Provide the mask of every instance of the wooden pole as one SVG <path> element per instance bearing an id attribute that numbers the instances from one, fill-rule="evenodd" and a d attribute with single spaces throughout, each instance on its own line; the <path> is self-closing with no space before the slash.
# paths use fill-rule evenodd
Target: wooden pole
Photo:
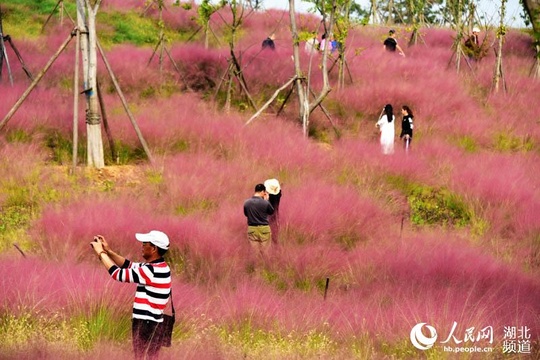
<path id="1" fill-rule="evenodd" d="M 274 100 L 279 94 L 284 89 L 289 86 L 295 81 L 297 77 L 295 76 L 294 76 L 281 87 L 275 91 L 275 92 L 271 98 L 245 123 L 246 126 L 250 123 L 264 111 Z"/>
<path id="2" fill-rule="evenodd" d="M 141 131 L 137 124 L 133 115 L 130 110 L 126 100 L 117 80 L 107 59 L 104 52 L 98 39 L 96 39 L 96 44 L 99 51 L 106 67 L 117 92 L 121 100 L 123 106 L 128 116 L 146 154 L 151 163 L 154 163 L 153 158 L 146 142 Z"/>
<path id="3" fill-rule="evenodd" d="M 119 162 L 119 158 L 117 154 L 112 133 L 109 126 L 108 121 L 105 105 L 102 94 L 101 87 L 99 81 L 97 81 L 97 93 L 101 111 L 101 115 L 104 127 L 111 151 L 112 160 L 118 164 Z"/>
<path id="4" fill-rule="evenodd" d="M 67 46 L 76 32 L 72 31 L 69 36 L 59 48 L 33 81 L 31 84 L 19 99 L 8 113 L 0 123 L 0 132 L 25 100 L 28 96 L 33 90 L 58 57 L 64 50 Z"/>
<path id="5" fill-rule="evenodd" d="M 324 300 L 326 300 L 327 296 L 328 289 L 329 287 L 329 283 L 330 279 L 328 278 L 326 278 L 326 281 L 324 295 Z"/>
<path id="6" fill-rule="evenodd" d="M 2 31 L 0 31 L 0 51 L 3 53 L 0 55 L 2 59 L 5 59 L 6 65 L 11 86 L 13 86 L 13 79 L 10 65 L 5 46 L 4 37 Z M 0 75 L 1 77 L 1 72 Z"/>
<path id="7" fill-rule="evenodd" d="M 73 137 L 72 160 L 72 171 L 74 174 L 78 163 L 78 116 L 79 104 L 78 100 L 79 92 L 79 69 L 80 35 L 80 31 L 78 28 L 75 30 L 76 34 L 76 40 L 75 63 L 73 89 L 74 95 L 74 99 L 73 126 Z"/>

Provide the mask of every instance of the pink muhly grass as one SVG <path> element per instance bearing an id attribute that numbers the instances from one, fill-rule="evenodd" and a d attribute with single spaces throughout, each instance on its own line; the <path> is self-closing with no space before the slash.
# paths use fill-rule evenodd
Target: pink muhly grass
<path id="1" fill-rule="evenodd" d="M 538 170 L 534 159 L 520 158 L 509 155 L 480 155 L 476 157 L 461 160 L 461 165 L 456 167 L 453 182 L 454 186 L 469 197 L 476 197 L 480 200 L 479 209 L 480 215 L 488 218 L 493 231 L 498 232 L 502 235 L 516 240 L 520 239 L 532 230 L 537 230 L 540 224 L 532 215 L 537 209 L 540 202 L 537 194 L 534 190 L 535 176 Z M 510 232 L 508 226 L 513 227 Z"/>
<path id="2" fill-rule="evenodd" d="M 9 262 L 11 275 L 2 279 L 2 286 L 5 290 L 0 298 L 4 308 L 12 313 L 29 311 L 33 314 L 45 315 L 56 314 L 64 316 L 90 315 L 89 311 L 96 311 L 100 308 L 108 309 L 113 314 L 129 313 L 129 303 L 134 293 L 134 287 L 116 288 L 112 291 L 115 282 L 109 279 L 107 272 L 97 260 L 94 265 L 78 264 L 70 261 L 59 263 L 50 263 L 38 258 L 28 258 Z M 6 271 L 8 262 L 3 261 L 4 266 Z"/>
<path id="3" fill-rule="evenodd" d="M 4 166 L 0 166 L 0 182 L 12 181 L 17 184 L 21 184 L 25 178 L 29 177 L 36 169 L 41 168 L 42 163 L 46 159 L 46 155 L 39 146 L 35 144 L 13 143 L 5 143 L 1 140 L 0 153 L 0 164 L 17 164 L 17 166 L 12 167 Z"/>
<path id="4" fill-rule="evenodd" d="M 95 197 L 91 200 L 78 201 L 59 208 L 47 208 L 43 211 L 43 215 L 35 225 L 33 231 L 42 252 L 59 259 L 66 257 L 78 259 L 87 259 L 93 255 L 89 245 L 95 235 L 100 234 L 104 236 L 115 249 L 136 261 L 140 258 L 139 252 L 141 244 L 134 239 L 135 232 L 147 232 L 154 229 L 162 230 L 169 234 L 172 239 L 176 237 L 177 228 L 170 218 L 156 214 L 152 216 L 148 215 L 150 207 L 138 204 L 131 199 L 107 199 Z"/>
<path id="5" fill-rule="evenodd" d="M 239 200 L 237 194 L 247 193 L 242 181 L 230 181 L 240 174 L 246 172 L 245 166 L 239 163 L 232 163 L 220 160 L 213 157 L 200 154 L 195 155 L 189 154 L 180 154 L 169 160 L 169 166 L 165 173 L 165 177 L 170 196 L 178 205 L 191 203 L 196 206 L 197 201 L 208 202 L 210 206 L 217 206 L 224 201 Z"/>
<path id="6" fill-rule="evenodd" d="M 385 217 L 384 213 L 371 201 L 353 196 L 354 192 L 352 188 L 334 186 L 314 179 L 306 180 L 301 184 L 301 191 L 290 191 L 287 195 L 287 205 L 280 209 L 281 214 L 285 220 L 284 225 L 300 231 L 300 238 L 295 241 L 302 243 L 331 243 L 343 237 L 353 236 L 356 241 L 362 242 L 367 241 L 377 236 Z M 311 194 L 309 201 L 305 198 L 305 194 Z"/>
<path id="7" fill-rule="evenodd" d="M 337 301 L 343 297 L 356 295 L 359 300 L 356 306 L 363 308 L 349 310 L 363 315 L 362 321 L 370 328 L 386 335 L 399 334 L 398 338 L 404 336 L 416 322 L 429 321 L 450 326 L 454 320 L 464 326 L 468 322 L 475 322 L 477 326 L 484 325 L 503 326 L 518 320 L 536 329 L 539 325 L 539 318 L 529 316 L 537 310 L 539 305 L 532 295 L 540 290 L 538 282 L 522 275 L 514 269 L 507 269 L 490 258 L 475 251 L 465 249 L 457 250 L 455 243 L 441 243 L 440 239 L 434 240 L 406 239 L 407 243 L 399 243 L 392 245 L 387 242 L 357 251 L 359 257 L 350 266 L 359 277 L 350 289 L 351 293 L 331 293 L 329 297 Z"/>

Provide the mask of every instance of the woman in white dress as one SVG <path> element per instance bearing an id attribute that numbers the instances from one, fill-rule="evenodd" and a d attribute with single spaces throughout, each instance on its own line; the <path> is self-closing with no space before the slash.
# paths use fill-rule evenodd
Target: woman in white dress
<path id="1" fill-rule="evenodd" d="M 395 118 L 393 114 L 393 109 L 391 105 L 387 104 L 384 108 L 383 114 L 376 124 L 379 129 L 381 134 L 380 141 L 382 153 L 386 155 L 394 153 L 395 124 Z"/>

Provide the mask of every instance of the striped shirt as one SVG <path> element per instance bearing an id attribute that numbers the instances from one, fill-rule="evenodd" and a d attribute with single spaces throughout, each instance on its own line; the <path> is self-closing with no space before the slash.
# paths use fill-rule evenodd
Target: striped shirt
<path id="1" fill-rule="evenodd" d="M 167 304 L 171 290 L 171 275 L 169 267 L 162 257 L 150 263 L 137 263 L 126 260 L 122 267 L 112 266 L 109 270 L 111 277 L 117 281 L 129 283 L 137 283 L 138 285 L 136 290 L 133 308 L 133 318 L 158 322 L 163 322 L 163 312 Z"/>

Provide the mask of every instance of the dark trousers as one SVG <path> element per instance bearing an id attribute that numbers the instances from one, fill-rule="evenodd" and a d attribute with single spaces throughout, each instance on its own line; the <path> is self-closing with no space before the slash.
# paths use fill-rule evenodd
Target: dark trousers
<path id="1" fill-rule="evenodd" d="M 160 327 L 159 328 L 160 323 L 153 321 L 137 319 L 132 319 L 132 336 L 133 348 L 135 359 L 157 359 L 162 345 L 161 338 L 159 333 Z"/>

